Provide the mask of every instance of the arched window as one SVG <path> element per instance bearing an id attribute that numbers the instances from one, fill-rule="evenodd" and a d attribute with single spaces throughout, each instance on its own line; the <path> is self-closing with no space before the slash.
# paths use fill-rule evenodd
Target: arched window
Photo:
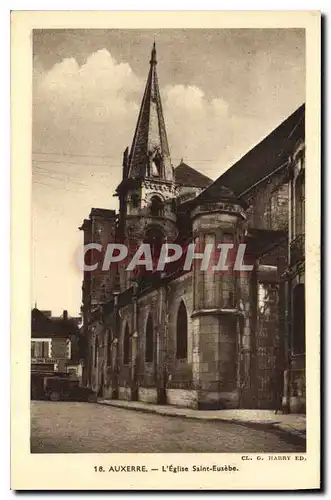
<path id="1" fill-rule="evenodd" d="M 153 177 L 159 177 L 162 175 L 163 165 L 163 160 L 162 156 L 159 151 L 153 151 L 155 152 L 150 152 L 150 175 Z"/>
<path id="2" fill-rule="evenodd" d="M 305 284 L 299 284 L 294 287 L 293 293 L 293 352 L 296 354 L 301 354 L 305 353 Z"/>
<path id="3" fill-rule="evenodd" d="M 297 178 L 295 184 L 295 238 L 305 233 L 305 183 L 304 174 L 302 171 Z"/>
<path id="4" fill-rule="evenodd" d="M 148 362 L 152 362 L 154 357 L 154 335 L 153 322 L 151 314 L 149 314 L 146 326 L 146 337 L 145 342 L 146 340 L 145 349 L 145 361 Z"/>
<path id="5" fill-rule="evenodd" d="M 93 359 L 93 345 L 90 345 L 90 352 L 89 369 L 89 383 L 91 386 L 93 379 L 93 368 L 94 364 Z"/>
<path id="6" fill-rule="evenodd" d="M 139 194 L 137 193 L 132 193 L 131 196 L 131 204 L 133 208 L 137 208 L 139 207 L 140 197 L 139 199 Z"/>
<path id="7" fill-rule="evenodd" d="M 185 305 L 183 301 L 181 301 L 178 311 L 177 316 L 176 340 L 176 359 L 187 359 L 187 348 L 188 326 L 187 311 Z"/>
<path id="8" fill-rule="evenodd" d="M 130 336 L 128 324 L 127 324 L 125 328 L 123 342 L 123 364 L 129 364 L 130 358 Z"/>
<path id="9" fill-rule="evenodd" d="M 165 238 L 163 232 L 157 227 L 152 227 L 146 232 L 146 236 L 144 240 L 144 243 L 146 243 L 150 245 L 153 264 L 153 268 L 155 271 L 160 254 L 163 242 L 165 241 Z"/>
<path id="10" fill-rule="evenodd" d="M 112 333 L 110 329 L 108 329 L 107 347 L 107 366 L 111 366 L 112 354 Z"/>
<path id="11" fill-rule="evenodd" d="M 153 216 L 163 216 L 164 212 L 164 204 L 160 197 L 156 196 L 153 196 L 151 199 L 151 205 L 150 209 L 152 217 Z"/>
<path id="12" fill-rule="evenodd" d="M 99 343 L 98 336 L 96 336 L 94 351 L 94 367 L 97 367 L 98 355 Z"/>
<path id="13" fill-rule="evenodd" d="M 235 296 L 235 275 L 233 272 L 233 266 L 234 252 L 230 249 L 228 254 L 227 263 L 226 263 L 229 267 L 229 271 L 222 274 L 222 306 L 225 308 L 230 309 L 234 308 L 236 303 Z M 228 243 L 234 245 L 234 238 L 233 234 L 228 233 L 224 233 L 222 239 L 222 243 Z"/>

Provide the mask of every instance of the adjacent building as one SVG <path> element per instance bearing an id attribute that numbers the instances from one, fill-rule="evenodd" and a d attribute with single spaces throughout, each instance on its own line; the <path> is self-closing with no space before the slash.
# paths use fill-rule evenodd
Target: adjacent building
<path id="1" fill-rule="evenodd" d="M 122 166 L 122 180 L 116 191 L 119 201 L 119 212 L 94 207 L 81 228 L 84 232 L 84 243 L 99 242 L 104 249 L 108 243 L 122 242 L 129 248 L 128 260 L 141 243 L 150 243 L 153 256 L 157 256 L 163 243 L 177 243 L 185 250 L 191 241 L 204 248 L 206 244 L 230 243 L 237 247 L 241 242 L 246 244 L 245 261 L 253 266 L 252 271 L 236 271 L 230 263 L 228 272 L 213 272 L 201 270 L 199 261 L 194 260 L 192 270 L 183 270 L 183 260 L 168 264 L 163 271 L 138 272 L 126 270 L 127 261 L 113 264 L 109 270 L 96 269 L 84 272 L 82 312 L 84 320 L 83 333 L 85 341 L 84 383 L 104 397 L 183 406 L 201 409 L 224 408 L 274 408 L 280 393 L 285 411 L 305 411 L 304 243 L 304 172 L 305 106 L 301 106 L 271 133 L 214 182 L 182 161 L 176 168 L 172 166 L 158 83 L 155 45 L 151 53 L 150 68 L 131 148 L 124 152 Z M 100 258 L 100 252 L 91 251 L 85 256 L 90 266 Z"/>
<path id="2" fill-rule="evenodd" d="M 81 377 L 82 373 L 82 366 L 80 362 L 81 355 L 80 336 L 80 332 L 79 325 L 82 318 L 74 317 L 69 317 L 66 309 L 61 317 L 53 317 L 51 311 L 44 311 L 34 308 L 31 314 L 31 372 L 42 372 L 46 373 L 53 372 L 61 372 L 70 373 L 77 377 Z"/>
<path id="3" fill-rule="evenodd" d="M 306 350 L 305 327 L 305 153 L 304 130 L 304 116 L 300 122 L 301 134 L 293 149 L 289 171 L 289 215 L 288 238 L 288 266 L 283 276 L 285 283 L 285 297 L 287 321 L 287 338 L 286 351 L 288 355 L 285 383 L 286 404 L 296 411 L 304 411 L 306 399 L 305 382 L 305 354 Z"/>

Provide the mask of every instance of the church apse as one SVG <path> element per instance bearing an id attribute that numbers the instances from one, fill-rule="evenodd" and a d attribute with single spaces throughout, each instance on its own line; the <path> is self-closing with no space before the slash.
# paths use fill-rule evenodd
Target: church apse
<path id="1" fill-rule="evenodd" d="M 284 371 L 284 401 L 304 406 L 304 355 L 302 343 L 304 325 L 299 321 L 297 312 L 303 303 L 303 288 L 293 288 L 304 283 L 302 248 L 298 248 L 303 236 L 303 186 L 298 181 L 291 191 L 291 155 L 302 130 L 296 123 L 301 123 L 304 108 L 300 108 L 214 182 L 182 161 L 176 168 L 172 165 L 157 75 L 157 58 L 155 44 L 152 49 L 148 75 L 131 147 L 126 149 L 123 156 L 122 180 L 116 190 L 119 206 L 118 214 L 98 212 L 100 231 L 106 226 L 110 239 L 128 247 L 128 258 L 110 269 L 105 290 L 90 297 L 92 276 L 84 275 L 84 326 L 90 350 L 86 354 L 86 380 L 97 388 L 104 397 L 137 400 L 147 403 L 170 404 L 198 409 L 242 408 L 272 408 L 274 392 L 272 382 L 277 365 Z M 240 244 L 246 245 L 244 262 L 251 265 L 251 271 L 236 270 L 232 259 L 226 271 L 201 268 L 201 259 L 194 259 L 190 268 L 184 269 L 189 245 L 197 244 L 196 252 L 203 252 L 206 247 L 216 247 L 221 243 L 237 249 Z M 182 258 L 158 271 L 156 265 L 162 246 L 176 243 L 182 250 Z M 136 251 L 143 244 L 150 246 L 153 268 L 127 269 Z M 301 205 L 296 204 L 299 221 L 290 221 L 290 208 L 294 196 L 299 196 Z M 86 239 L 91 240 L 91 223 L 85 222 Z M 283 366 L 290 347 L 293 351 L 290 365 Z M 295 315 L 294 326 L 287 323 L 291 313 Z M 295 231 L 289 244 L 289 224 Z M 289 270 L 289 246 L 293 269 Z M 215 252 L 212 256 L 212 265 L 217 263 Z"/>

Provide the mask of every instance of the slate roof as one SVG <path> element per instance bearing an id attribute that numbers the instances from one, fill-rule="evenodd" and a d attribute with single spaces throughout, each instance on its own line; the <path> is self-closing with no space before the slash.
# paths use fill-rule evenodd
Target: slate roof
<path id="1" fill-rule="evenodd" d="M 78 334 L 79 331 L 78 326 L 79 321 L 80 323 L 80 318 L 68 317 L 67 321 L 61 317 L 47 317 L 43 312 L 36 308 L 33 308 L 31 315 L 31 334 L 32 338 L 42 338 L 46 337 L 55 338 L 65 338 Z"/>
<path id="2" fill-rule="evenodd" d="M 212 201 L 225 201 L 238 203 L 238 199 L 234 193 L 228 188 L 220 184 L 213 183 L 210 187 L 202 191 L 196 199 L 195 202 L 207 201 L 205 202 Z"/>
<path id="3" fill-rule="evenodd" d="M 95 216 L 99 216 L 103 218 L 111 218 L 116 217 L 116 212 L 115 210 L 99 208 L 92 208 L 90 213 L 89 217 Z"/>
<path id="4" fill-rule="evenodd" d="M 265 138 L 239 160 L 229 169 L 218 178 L 212 185 L 214 190 L 215 186 L 224 186 L 230 189 L 235 195 L 240 196 L 251 187 L 273 172 L 277 168 L 281 166 L 282 162 L 286 162 L 299 138 L 305 139 L 305 104 L 303 104 Z"/>
<path id="5" fill-rule="evenodd" d="M 175 172 L 175 182 L 180 185 L 190 187 L 205 188 L 210 185 L 213 181 L 208 177 L 194 169 L 182 161 L 175 169 L 174 174 Z"/>

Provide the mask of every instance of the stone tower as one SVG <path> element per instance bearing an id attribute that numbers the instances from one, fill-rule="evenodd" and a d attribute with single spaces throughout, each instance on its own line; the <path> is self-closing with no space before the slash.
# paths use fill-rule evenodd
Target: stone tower
<path id="1" fill-rule="evenodd" d="M 171 161 L 156 71 L 157 64 L 155 42 L 151 54 L 150 67 L 136 127 L 130 152 L 126 149 L 123 156 L 123 174 L 122 181 L 118 187 L 116 193 L 119 197 L 120 207 L 118 231 L 120 241 L 129 246 L 129 257 L 142 242 L 149 242 L 156 253 L 162 242 L 167 241 L 174 241 L 177 235 L 175 208 L 174 200 L 176 196 L 176 188 L 174 178 L 174 171 Z M 134 273 L 123 272 L 123 267 L 120 272 L 121 278 L 121 289 L 123 290 L 130 286 L 134 277 Z"/>
<path id="2" fill-rule="evenodd" d="M 201 261 L 194 261 L 193 274 L 193 330 L 192 335 L 193 361 L 192 366 L 194 386 L 197 390 L 197 406 L 201 409 L 213 409 L 237 407 L 239 395 L 240 367 L 238 363 L 240 356 L 238 339 L 240 327 L 240 302 L 243 296 L 242 284 L 242 277 L 234 271 L 233 261 L 235 252 L 229 252 L 228 265 L 228 270 L 213 270 L 211 265 L 216 266 L 219 260 L 219 255 L 213 254 L 210 267 L 206 270 L 201 270 Z M 225 187 L 215 189 L 211 188 L 202 193 L 196 200 L 191 214 L 193 235 L 194 241 L 200 252 L 210 243 L 214 249 L 219 244 L 232 244 L 235 248 L 243 239 L 245 216 L 241 204 L 232 192 Z"/>

